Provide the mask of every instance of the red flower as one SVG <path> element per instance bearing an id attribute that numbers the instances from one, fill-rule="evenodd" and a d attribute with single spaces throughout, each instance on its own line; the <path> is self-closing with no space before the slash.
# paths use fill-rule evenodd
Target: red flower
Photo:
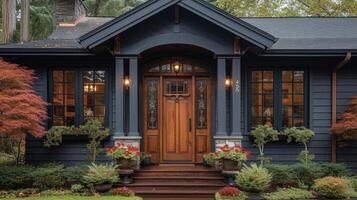
<path id="1" fill-rule="evenodd" d="M 251 151 L 247 151 L 245 152 L 246 154 L 247 159 L 250 159 L 251 155 Z"/>
<path id="2" fill-rule="evenodd" d="M 229 186 L 225 187 L 224 187 L 217 192 L 222 196 L 228 196 L 232 197 L 237 196 L 240 194 L 240 190 L 238 188 L 232 187 L 227 187 Z"/>

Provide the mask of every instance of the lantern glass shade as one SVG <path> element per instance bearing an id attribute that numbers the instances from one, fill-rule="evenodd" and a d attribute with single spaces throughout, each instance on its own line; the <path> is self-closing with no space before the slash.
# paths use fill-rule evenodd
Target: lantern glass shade
<path id="1" fill-rule="evenodd" d="M 175 62 L 173 68 L 175 73 L 179 73 L 180 72 L 180 68 L 181 68 L 179 63 L 177 62 Z"/>
<path id="2" fill-rule="evenodd" d="M 125 87 L 129 87 L 131 82 L 131 81 L 129 77 L 125 77 L 124 80 L 124 85 Z"/>
<path id="3" fill-rule="evenodd" d="M 225 79 L 225 85 L 226 87 L 230 87 L 232 83 L 231 79 L 228 77 Z"/>

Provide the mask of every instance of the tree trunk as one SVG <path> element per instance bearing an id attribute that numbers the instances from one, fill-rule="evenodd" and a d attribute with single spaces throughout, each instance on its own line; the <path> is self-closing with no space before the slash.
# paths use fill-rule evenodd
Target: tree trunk
<path id="1" fill-rule="evenodd" d="M 27 42 L 29 39 L 29 12 L 30 0 L 21 0 L 21 25 L 20 29 L 21 29 L 20 41 L 23 42 Z"/>
<path id="2" fill-rule="evenodd" d="M 3 0 L 2 9 L 3 30 L 3 43 L 5 43 L 9 42 L 13 34 L 16 29 L 16 1 L 14 0 Z"/>

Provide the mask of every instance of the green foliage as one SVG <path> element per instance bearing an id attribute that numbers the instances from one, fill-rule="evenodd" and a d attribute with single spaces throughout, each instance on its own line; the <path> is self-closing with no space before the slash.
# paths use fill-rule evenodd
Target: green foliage
<path id="1" fill-rule="evenodd" d="M 53 1 L 51 0 L 32 0 L 30 4 L 30 20 L 29 29 L 31 40 L 35 40 L 44 39 L 46 38 L 52 33 L 53 29 Z"/>
<path id="2" fill-rule="evenodd" d="M 215 154 L 213 153 L 208 153 L 203 155 L 203 159 L 208 166 L 214 166 L 215 164 Z"/>
<path id="3" fill-rule="evenodd" d="M 64 165 L 58 164 L 49 164 L 36 168 L 32 175 L 33 177 L 33 186 L 40 189 L 41 190 L 45 190 L 54 188 L 58 189 L 63 187 L 65 182 L 64 177 L 63 179 L 62 175 L 65 170 Z"/>
<path id="4" fill-rule="evenodd" d="M 284 165 L 272 164 L 268 164 L 270 165 L 265 165 L 265 166 L 272 175 L 272 179 L 271 183 L 273 186 L 284 187 L 298 186 L 298 181 L 295 173 L 293 169 L 295 169 L 289 165 Z"/>
<path id="5" fill-rule="evenodd" d="M 89 140 L 87 147 L 90 152 L 89 159 L 91 162 L 95 162 L 100 150 L 100 145 L 102 141 L 110 135 L 110 129 L 101 129 L 102 125 L 100 121 L 96 119 L 90 119 L 83 125 L 78 128 L 74 127 L 59 126 L 55 126 L 48 130 L 44 142 L 44 147 L 58 146 L 62 143 L 62 139 L 64 135 L 84 135 L 88 136 Z"/>
<path id="6" fill-rule="evenodd" d="M 244 191 L 254 193 L 261 193 L 265 191 L 269 188 L 271 181 L 272 177 L 271 175 L 266 168 L 264 168 L 261 166 L 257 166 L 256 164 L 252 164 L 249 168 L 246 164 L 243 168 L 236 176 L 236 184 Z"/>
<path id="7" fill-rule="evenodd" d="M 62 144 L 62 141 L 63 135 L 70 135 L 74 134 L 74 127 L 60 126 L 54 126 L 48 130 L 46 134 L 46 136 L 44 140 L 44 145 L 45 147 L 58 146 Z"/>
<path id="8" fill-rule="evenodd" d="M 117 167 L 116 165 L 108 164 L 102 164 L 98 165 L 93 163 L 91 166 L 87 166 L 89 167 L 88 171 L 86 175 L 84 175 L 83 179 L 85 183 L 91 186 L 100 184 L 109 183 L 117 183 L 119 180 L 117 172 Z"/>
<path id="9" fill-rule="evenodd" d="M 11 165 L 16 163 L 15 158 L 11 155 L 4 153 L 0 152 L 0 165 Z"/>
<path id="10" fill-rule="evenodd" d="M 9 189 L 18 189 L 22 188 L 31 187 L 33 181 L 33 177 L 31 172 L 35 171 L 35 168 L 31 166 L 27 165 L 21 165 L 17 166 L 0 166 L 0 188 Z"/>
<path id="11" fill-rule="evenodd" d="M 254 129 L 251 133 L 251 134 L 254 138 L 254 146 L 258 148 L 259 152 L 259 155 L 258 160 L 260 160 L 261 164 L 262 165 L 269 162 L 271 159 L 267 157 L 265 157 L 264 152 L 264 148 L 266 143 L 279 140 L 278 139 L 278 131 L 277 131 L 270 127 L 266 125 L 262 126 L 263 125 L 260 125 Z"/>
<path id="12" fill-rule="evenodd" d="M 86 0 L 84 1 L 88 9 L 88 14 L 92 16 L 118 16 L 123 14 L 129 11 L 140 4 L 146 1 L 144 0 Z"/>
<path id="13" fill-rule="evenodd" d="M 71 192 L 74 193 L 82 193 L 84 191 L 85 187 L 83 185 L 79 184 L 73 184 L 71 187 Z"/>
<path id="14" fill-rule="evenodd" d="M 75 165 L 77 166 L 67 167 L 63 173 L 63 178 L 67 181 L 65 182 L 76 183 L 80 183 L 84 181 L 82 179 L 85 174 L 86 174 L 88 170 L 88 166 L 86 165 Z"/>
<path id="15" fill-rule="evenodd" d="M 247 195 L 246 195 L 242 192 L 237 196 L 223 196 L 221 195 L 217 192 L 215 195 L 215 200 L 243 200 L 247 199 Z"/>
<path id="16" fill-rule="evenodd" d="M 320 164 L 316 163 L 314 163 L 307 165 L 302 164 L 286 165 L 280 165 L 274 164 L 266 165 L 266 167 L 272 175 L 272 185 L 282 187 L 310 187 L 314 184 L 314 180 L 322 177 L 329 176 L 349 176 L 351 173 L 349 169 L 343 164 L 324 163 Z"/>
<path id="17" fill-rule="evenodd" d="M 328 176 L 330 177 L 326 177 L 315 180 L 315 184 L 314 184 L 313 188 L 319 198 L 320 197 L 331 199 L 338 199 L 347 198 L 348 196 L 348 184 L 346 180 L 342 179 L 343 178 Z"/>
<path id="18" fill-rule="evenodd" d="M 280 188 L 276 191 L 271 193 L 269 193 L 262 195 L 266 200 L 294 200 L 309 199 L 314 198 L 314 195 L 309 191 L 297 188 Z"/>
<path id="19" fill-rule="evenodd" d="M 285 129 L 283 133 L 288 137 L 287 142 L 289 143 L 293 141 L 297 142 L 298 143 L 303 144 L 304 148 L 304 150 L 299 154 L 298 159 L 300 162 L 305 164 L 306 165 L 310 163 L 314 160 L 315 156 L 308 151 L 308 147 L 307 145 L 308 143 L 315 134 L 312 130 L 306 128 L 302 128 L 292 127 L 293 128 L 289 128 Z"/>
<path id="20" fill-rule="evenodd" d="M 84 134 L 88 135 L 88 136 L 90 140 L 88 145 L 87 143 L 87 148 L 89 149 L 90 153 L 89 159 L 91 162 L 95 162 L 98 155 L 101 142 L 110 135 L 110 130 L 108 129 L 101 130 L 103 129 L 99 128 L 103 126 L 102 125 L 100 121 L 95 119 L 89 119 L 84 126 L 80 126 L 79 131 L 83 133 Z"/>
<path id="21" fill-rule="evenodd" d="M 261 17 L 272 17 L 295 16 L 349 16 L 347 15 L 353 16 L 357 15 L 357 1 L 351 0 L 336 1 L 334 0 L 318 0 L 320 1 L 312 0 L 217 0 L 216 5 L 222 9 L 236 16 L 241 17 L 248 17 L 252 16 Z"/>

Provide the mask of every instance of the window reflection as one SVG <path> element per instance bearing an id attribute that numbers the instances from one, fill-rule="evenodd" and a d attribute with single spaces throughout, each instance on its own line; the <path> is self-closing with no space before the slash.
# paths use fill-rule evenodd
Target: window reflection
<path id="1" fill-rule="evenodd" d="M 105 71 L 93 70 L 91 71 L 84 71 L 83 74 L 83 87 L 84 95 L 83 93 L 84 117 L 84 118 L 86 122 L 89 118 L 93 118 L 98 119 L 104 126 L 105 110 Z"/>
<path id="2" fill-rule="evenodd" d="M 282 96 L 282 101 L 281 99 L 282 107 L 281 115 L 282 121 L 282 127 L 291 127 L 295 126 L 298 127 L 304 125 L 304 71 L 284 70 L 286 71 L 282 71 L 282 92 L 281 90 Z"/>
<path id="3" fill-rule="evenodd" d="M 75 125 L 75 71 L 63 71 L 58 70 L 53 72 L 53 96 L 52 100 L 53 108 L 53 126 L 68 126 Z"/>
<path id="4" fill-rule="evenodd" d="M 253 71 L 252 74 L 252 106 L 251 111 L 252 127 L 255 127 L 259 125 L 267 125 L 271 127 L 273 126 L 273 117 L 274 107 L 273 109 L 274 101 L 274 92 L 273 87 L 274 79 L 274 75 L 273 71 Z"/>

